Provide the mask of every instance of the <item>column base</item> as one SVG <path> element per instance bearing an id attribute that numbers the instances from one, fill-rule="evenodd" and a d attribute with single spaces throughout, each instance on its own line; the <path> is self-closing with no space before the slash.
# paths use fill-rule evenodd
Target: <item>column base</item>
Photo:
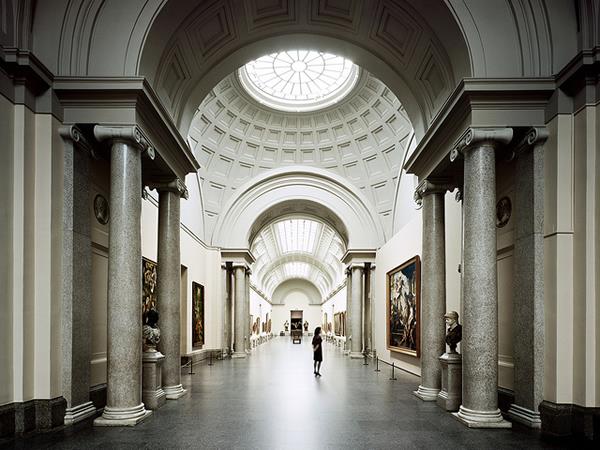
<path id="1" fill-rule="evenodd" d="M 88 400 L 88 402 L 66 409 L 65 413 L 64 422 L 65 425 L 71 425 L 81 421 L 92 416 L 96 414 L 96 409 L 92 402 Z"/>
<path id="2" fill-rule="evenodd" d="M 245 352 L 233 352 L 231 356 L 231 358 L 237 359 L 240 358 L 246 358 L 246 356 L 247 356 Z"/>
<path id="3" fill-rule="evenodd" d="M 134 426 L 141 422 L 151 415 L 153 411 L 146 410 L 143 403 L 133 408 L 117 408 L 106 406 L 102 415 L 94 420 L 94 426 Z"/>
<path id="4" fill-rule="evenodd" d="M 167 400 L 176 400 L 183 396 L 187 391 L 185 390 L 181 384 L 174 386 L 163 387 L 164 392 Z"/>
<path id="5" fill-rule="evenodd" d="M 521 406 L 515 404 L 511 404 L 508 413 L 509 417 L 515 421 L 527 426 L 531 428 L 541 428 L 541 417 L 539 412 L 530 410 Z"/>
<path id="6" fill-rule="evenodd" d="M 157 388 L 159 389 L 148 391 L 143 391 L 142 396 L 144 400 L 144 403 L 150 410 L 154 410 L 158 409 L 165 404 L 166 400 L 166 394 L 162 388 Z"/>
<path id="7" fill-rule="evenodd" d="M 349 355 L 351 359 L 362 359 L 364 358 L 364 354 L 360 352 L 350 352 Z"/>
<path id="8" fill-rule="evenodd" d="M 417 391 L 413 391 L 413 395 L 419 398 L 423 401 L 437 401 L 437 399 L 440 389 L 430 388 L 425 387 L 420 384 Z"/>
<path id="9" fill-rule="evenodd" d="M 499 409 L 492 411 L 479 411 L 468 409 L 461 405 L 458 413 L 452 413 L 452 415 L 469 428 L 512 428 L 512 423 L 503 419 L 502 415 Z"/>

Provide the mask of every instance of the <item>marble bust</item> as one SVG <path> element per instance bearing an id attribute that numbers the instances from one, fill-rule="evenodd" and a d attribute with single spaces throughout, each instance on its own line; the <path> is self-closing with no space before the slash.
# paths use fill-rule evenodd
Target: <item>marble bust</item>
<path id="1" fill-rule="evenodd" d="M 451 311 L 444 314 L 445 321 L 448 327 L 445 340 L 446 344 L 450 347 L 450 353 L 457 353 L 456 350 L 457 344 L 461 341 L 462 337 L 462 326 L 458 323 L 459 316 L 456 311 Z"/>
<path id="2" fill-rule="evenodd" d="M 158 312 L 154 309 L 150 309 L 146 315 L 146 322 L 143 327 L 142 331 L 143 341 L 143 352 L 157 352 L 156 347 L 160 340 L 160 330 L 157 325 L 158 320 L 159 316 Z"/>

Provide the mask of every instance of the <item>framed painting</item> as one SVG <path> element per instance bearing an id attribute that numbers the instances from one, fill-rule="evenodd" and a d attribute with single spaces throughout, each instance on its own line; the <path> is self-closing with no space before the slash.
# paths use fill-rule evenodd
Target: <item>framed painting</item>
<path id="1" fill-rule="evenodd" d="M 339 313 L 334 313 L 334 334 L 337 336 L 341 336 L 341 313 L 337 312 Z"/>
<path id="2" fill-rule="evenodd" d="M 390 350 L 418 357 L 420 356 L 420 261 L 419 256 L 415 256 L 387 273 L 387 283 L 386 287 L 387 299 L 387 348 Z"/>
<path id="3" fill-rule="evenodd" d="M 192 282 L 192 344 L 193 348 L 200 348 L 205 344 L 204 315 L 205 300 L 204 291 L 204 286 L 196 282 Z"/>
<path id="4" fill-rule="evenodd" d="M 158 310 L 157 299 L 157 263 L 146 258 L 142 258 L 142 316 L 144 321 L 147 313 L 150 309 L 154 309 Z"/>

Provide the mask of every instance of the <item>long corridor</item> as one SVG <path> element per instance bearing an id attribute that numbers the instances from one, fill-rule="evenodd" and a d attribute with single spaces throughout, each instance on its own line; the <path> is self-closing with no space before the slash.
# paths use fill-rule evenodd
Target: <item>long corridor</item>
<path id="1" fill-rule="evenodd" d="M 396 371 L 397 380 L 391 382 L 388 366 L 376 374 L 372 360 L 367 367 L 362 360 L 350 360 L 336 347 L 324 342 L 324 360 L 321 379 L 313 375 L 310 339 L 305 337 L 301 345 L 293 345 L 288 338 L 278 337 L 254 351 L 249 358 L 217 361 L 212 366 L 200 365 L 194 368 L 195 375 L 182 375 L 182 382 L 189 392 L 178 401 L 169 401 L 149 418 L 134 428 L 94 428 L 90 421 L 58 431 L 18 440 L 5 446 L 9 448 L 98 449 L 149 448 L 328 449 L 382 448 L 422 448 L 429 449 L 452 448 L 494 449 L 507 448 L 558 448 L 542 443 L 537 432 L 516 427 L 512 430 L 470 430 L 433 404 L 422 402 L 411 394 L 420 381 L 416 376 Z"/>

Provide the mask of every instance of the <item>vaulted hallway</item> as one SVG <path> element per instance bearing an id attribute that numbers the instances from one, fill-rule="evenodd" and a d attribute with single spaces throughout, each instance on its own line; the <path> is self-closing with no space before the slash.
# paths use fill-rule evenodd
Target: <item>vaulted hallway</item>
<path id="1" fill-rule="evenodd" d="M 289 337 L 278 337 L 256 349 L 251 358 L 216 361 L 211 367 L 205 363 L 194 368 L 194 375 L 189 375 L 186 368 L 182 372 L 182 381 L 189 392 L 177 402 L 169 402 L 137 427 L 94 428 L 90 420 L 62 430 L 16 441 L 15 448 L 90 449 L 155 448 L 323 449 L 389 448 L 437 448 L 510 449 L 560 448 L 540 441 L 538 432 L 516 426 L 511 430 L 474 430 L 465 427 L 431 402 L 422 402 L 412 394 L 418 377 L 399 371 L 395 371 L 396 381 L 390 380 L 390 368 L 382 364 L 379 373 L 374 372 L 373 361 L 366 367 L 362 361 L 346 358 L 338 347 L 325 343 L 321 378 L 315 378 L 312 372 L 310 340 L 306 336 L 301 345 L 292 344 Z"/>

